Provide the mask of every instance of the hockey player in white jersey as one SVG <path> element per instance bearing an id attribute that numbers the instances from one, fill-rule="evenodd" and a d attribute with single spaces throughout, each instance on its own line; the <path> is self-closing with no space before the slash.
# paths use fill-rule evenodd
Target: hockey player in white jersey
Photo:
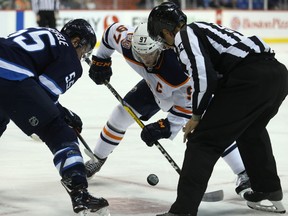
<path id="1" fill-rule="evenodd" d="M 109 81 L 112 74 L 111 63 L 111 57 L 115 50 L 123 55 L 129 65 L 143 78 L 124 98 L 124 102 L 128 104 L 141 120 L 147 120 L 160 110 L 168 113 L 166 118 L 150 124 L 146 125 L 141 132 L 141 138 L 148 146 L 152 146 L 154 142 L 162 138 L 167 138 L 173 140 L 178 133 L 190 118 L 192 114 L 191 109 L 192 105 L 191 94 L 191 80 L 182 70 L 174 51 L 170 49 L 166 50 L 162 49 L 160 43 L 154 41 L 148 36 L 147 27 L 147 23 L 142 23 L 135 28 L 118 23 L 114 23 L 104 32 L 102 41 L 96 54 L 92 55 L 92 64 L 89 71 L 89 75 L 96 84 L 103 84 L 105 80 Z M 94 153 L 98 160 L 92 159 L 85 163 L 87 173 L 87 177 L 91 177 L 98 172 L 109 156 L 122 140 L 128 127 L 134 123 L 133 118 L 127 113 L 121 104 L 115 107 L 102 131 L 101 132 L 94 149 Z M 235 190 L 237 194 L 250 188 L 250 183 L 235 142 L 231 146 L 226 149 L 222 156 L 234 172 L 238 177 Z"/>

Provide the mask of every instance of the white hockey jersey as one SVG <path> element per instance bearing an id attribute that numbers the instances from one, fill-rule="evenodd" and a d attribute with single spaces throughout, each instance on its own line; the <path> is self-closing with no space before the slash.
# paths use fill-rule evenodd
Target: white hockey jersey
<path id="1" fill-rule="evenodd" d="M 192 88 L 191 78 L 185 74 L 180 65 L 176 53 L 172 50 L 164 50 L 161 55 L 154 69 L 157 70 L 157 73 L 149 73 L 145 65 L 135 59 L 132 54 L 132 50 L 131 41 L 134 30 L 134 27 L 129 26 L 118 23 L 114 23 L 104 32 L 101 43 L 95 55 L 100 58 L 107 58 L 111 57 L 115 50 L 122 54 L 126 61 L 133 69 L 137 73 L 144 78 L 151 90 L 157 103 L 162 110 L 168 113 L 167 117 L 170 123 L 172 133 L 169 139 L 173 139 L 191 117 L 192 113 L 192 102 L 191 98 Z"/>

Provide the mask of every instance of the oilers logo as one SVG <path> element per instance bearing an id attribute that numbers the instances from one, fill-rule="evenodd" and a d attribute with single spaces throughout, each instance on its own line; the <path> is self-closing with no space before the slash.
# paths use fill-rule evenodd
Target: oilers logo
<path id="1" fill-rule="evenodd" d="M 128 49 L 132 48 L 131 47 L 132 34 L 127 34 L 126 38 L 123 40 L 122 40 L 121 44 L 123 48 Z"/>

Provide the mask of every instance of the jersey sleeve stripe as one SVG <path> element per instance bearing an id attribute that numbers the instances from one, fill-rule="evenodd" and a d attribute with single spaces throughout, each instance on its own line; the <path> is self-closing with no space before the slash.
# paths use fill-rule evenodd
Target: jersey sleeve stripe
<path id="1" fill-rule="evenodd" d="M 193 97 L 193 101 L 192 99 L 193 106 L 193 110 L 196 110 L 198 106 L 198 98 L 200 90 L 199 76 L 197 67 L 195 66 L 197 65 L 196 62 L 195 55 L 193 54 L 189 39 L 188 34 L 187 35 L 188 28 L 187 31 L 180 31 L 180 35 L 184 45 L 185 44 L 188 46 L 184 48 L 186 52 L 191 65 L 192 73 L 191 70 L 189 74 L 191 74 L 193 79 L 193 90 L 194 88 Z M 204 65 L 203 67 L 205 67 Z M 192 29 L 191 30 L 192 32 Z"/>
<path id="2" fill-rule="evenodd" d="M 182 107 L 178 106 L 174 106 L 173 109 L 175 108 L 175 109 L 187 114 L 192 114 L 192 111 L 190 107 L 190 109 L 186 109 Z"/>
<path id="3" fill-rule="evenodd" d="M 0 77 L 10 80 L 22 80 L 28 77 L 33 77 L 34 75 L 34 73 L 25 68 L 18 66 L 13 63 L 0 59 Z"/>
<path id="4" fill-rule="evenodd" d="M 40 84 L 53 95 L 59 95 L 63 93 L 63 92 L 60 87 L 55 83 L 57 82 L 55 82 L 48 77 L 43 75 L 40 75 L 39 78 Z"/>
<path id="5" fill-rule="evenodd" d="M 108 44 L 109 37 L 109 33 L 112 27 L 113 26 L 117 23 L 114 23 L 110 25 L 106 30 L 102 38 L 102 43 L 109 49 L 113 50 L 115 49 Z"/>
<path id="6" fill-rule="evenodd" d="M 102 44 L 106 46 L 105 47 L 109 49 L 114 50 L 109 44 L 104 41 L 104 38 L 102 38 Z"/>
<path id="7" fill-rule="evenodd" d="M 191 115 L 188 115 L 184 113 L 179 112 L 175 111 L 173 108 L 169 110 L 170 113 L 176 116 L 183 118 L 190 119 L 192 115 L 192 112 Z"/>
<path id="8" fill-rule="evenodd" d="M 259 47 L 259 51 L 257 52 L 266 52 L 264 51 L 268 52 L 267 51 L 266 47 L 264 47 L 263 43 L 260 41 L 258 37 L 254 36 L 249 38 L 251 39 L 249 40 L 253 41 L 254 44 Z"/>

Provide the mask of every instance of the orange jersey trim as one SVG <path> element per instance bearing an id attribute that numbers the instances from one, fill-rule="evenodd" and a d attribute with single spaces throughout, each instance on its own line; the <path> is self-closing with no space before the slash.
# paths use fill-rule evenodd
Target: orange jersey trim
<path id="1" fill-rule="evenodd" d="M 192 110 L 188 110 L 183 108 L 183 107 L 178 106 L 174 106 L 175 109 L 181 111 L 182 113 L 191 114 L 192 114 Z"/>

